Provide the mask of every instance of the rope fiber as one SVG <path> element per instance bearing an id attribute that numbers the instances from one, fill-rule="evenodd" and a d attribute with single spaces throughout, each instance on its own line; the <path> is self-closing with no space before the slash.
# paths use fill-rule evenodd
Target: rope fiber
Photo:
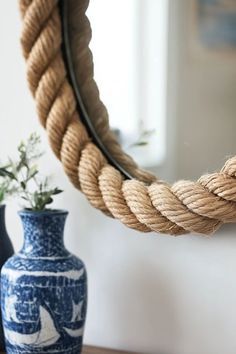
<path id="1" fill-rule="evenodd" d="M 109 130 L 108 118 L 106 109 L 99 98 L 99 92 L 93 77 L 93 67 L 92 56 L 88 47 L 91 36 L 90 26 L 85 14 L 89 2 L 82 0 L 71 0 L 79 6 L 76 13 L 80 18 L 80 25 L 75 34 L 80 49 L 76 59 L 76 68 L 78 76 L 84 84 L 81 84 L 83 97 L 94 122 L 97 114 L 98 129 L 102 131 L 106 142 L 117 157 L 118 161 L 122 161 L 134 178 L 130 180 L 126 180 L 119 171 L 109 164 L 101 152 L 92 141 L 80 119 L 74 92 L 69 82 L 62 53 L 62 26 L 59 11 L 58 0 L 19 0 L 20 9 L 23 21 L 21 41 L 23 52 L 27 65 L 27 78 L 30 90 L 35 98 L 38 116 L 42 125 L 46 130 L 51 148 L 62 164 L 65 172 L 75 187 L 83 192 L 92 205 L 106 214 L 117 219 L 130 228 L 143 232 L 153 231 L 164 234 L 181 235 L 191 232 L 208 235 L 212 234 L 224 223 L 231 223 L 236 221 L 236 157 L 229 159 L 220 172 L 202 176 L 198 181 L 178 181 L 171 186 L 139 168 L 133 160 L 123 152 Z"/>

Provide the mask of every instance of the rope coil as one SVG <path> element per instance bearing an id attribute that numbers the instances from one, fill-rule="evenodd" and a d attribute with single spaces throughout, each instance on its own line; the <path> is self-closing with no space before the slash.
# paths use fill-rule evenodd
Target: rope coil
<path id="1" fill-rule="evenodd" d="M 104 213 L 117 219 L 130 228 L 143 232 L 153 231 L 164 234 L 179 235 L 191 232 L 208 235 L 212 234 L 224 223 L 236 222 L 236 157 L 230 158 L 220 172 L 202 176 L 197 182 L 185 181 L 179 181 L 171 186 L 157 179 L 139 168 L 131 158 L 124 154 L 116 142 L 109 136 L 107 117 L 104 113 L 105 107 L 101 108 L 98 89 L 92 76 L 93 72 L 92 58 L 88 47 L 91 35 L 85 13 L 88 2 L 84 5 L 84 0 L 75 0 L 80 4 L 78 13 L 87 29 L 77 35 L 83 59 L 89 60 L 86 66 L 76 65 L 77 69 L 85 83 L 84 94 L 87 98 L 87 104 L 94 115 L 99 114 L 99 125 L 107 134 L 107 141 L 114 146 L 118 159 L 123 159 L 135 178 L 131 180 L 125 180 L 119 171 L 110 165 L 100 151 L 91 140 L 80 118 L 73 89 L 68 80 L 61 49 L 62 41 L 62 31 L 58 5 L 58 0 L 19 0 L 20 8 L 23 20 L 23 26 L 21 42 L 25 59 L 27 63 L 27 77 L 30 89 L 35 99 L 39 120 L 47 132 L 51 148 L 62 163 L 65 172 L 75 187 L 83 192 L 93 206 Z M 92 93 L 95 100 L 89 101 Z M 89 82 L 91 89 L 86 89 Z M 84 68 L 88 69 L 87 76 Z M 92 106 L 95 101 L 96 107 Z"/>

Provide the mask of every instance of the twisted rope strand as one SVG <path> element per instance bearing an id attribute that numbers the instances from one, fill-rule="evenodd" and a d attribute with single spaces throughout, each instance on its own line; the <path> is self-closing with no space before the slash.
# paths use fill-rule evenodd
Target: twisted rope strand
<path id="1" fill-rule="evenodd" d="M 108 164 L 107 160 L 91 140 L 80 118 L 73 90 L 68 80 L 61 49 L 62 40 L 61 23 L 58 6 L 58 0 L 20 0 L 20 9 L 23 20 L 22 42 L 23 53 L 27 63 L 27 76 L 30 89 L 35 99 L 40 122 L 47 131 L 49 142 L 55 154 L 61 161 L 65 172 L 74 186 L 82 191 L 94 207 L 99 209 L 105 214 L 120 220 L 124 224 L 133 229 L 144 232 L 155 231 L 161 233 L 173 235 L 179 235 L 191 232 L 209 235 L 216 231 L 222 224 L 236 221 L 236 157 L 230 158 L 220 172 L 202 176 L 197 182 L 185 181 L 180 181 L 170 186 L 166 183 L 159 181 L 153 176 L 139 168 L 132 159 L 123 152 L 109 130 L 108 121 L 108 115 L 105 107 L 99 99 L 99 92 L 93 77 L 92 55 L 88 47 L 91 37 L 91 29 L 85 13 L 89 0 L 69 0 L 77 4 L 75 11 L 80 30 L 74 30 L 74 37 L 80 50 L 76 63 L 86 104 L 97 123 L 96 127 L 99 133 L 105 136 L 106 143 L 111 145 L 111 149 L 118 160 L 122 162 L 137 179 L 125 180 L 119 171 Z"/>
<path id="2" fill-rule="evenodd" d="M 124 153 L 114 134 L 110 129 L 108 112 L 105 106 L 100 99 L 99 90 L 94 78 L 94 72 L 93 57 L 89 45 L 92 35 L 91 27 L 88 19 L 85 15 L 85 12 L 89 4 L 89 0 L 82 1 L 74 0 L 67 0 L 68 12 L 69 31 L 70 44 L 74 70 L 76 76 L 76 80 L 79 86 L 80 93 L 89 116 L 101 140 L 116 161 L 128 172 L 135 178 L 139 179 L 147 183 L 158 180 L 155 176 L 146 171 L 140 169 L 132 158 L 128 155 Z"/>

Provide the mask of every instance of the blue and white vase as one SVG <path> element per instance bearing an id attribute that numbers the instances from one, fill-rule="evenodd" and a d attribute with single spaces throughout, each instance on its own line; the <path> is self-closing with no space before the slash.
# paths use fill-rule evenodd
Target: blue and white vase
<path id="1" fill-rule="evenodd" d="M 19 213 L 23 222 L 24 234 L 24 245 L 21 251 L 7 261 L 2 269 L 1 289 L 2 293 L 1 304 L 7 354 L 33 354 L 40 353 L 81 354 L 87 304 L 87 280 L 85 267 L 82 261 L 67 251 L 64 246 L 63 237 L 65 222 L 68 212 L 60 211 L 45 211 L 41 212 L 23 211 Z"/>
<path id="2" fill-rule="evenodd" d="M 5 205 L 0 205 L 0 270 L 8 258 L 12 256 L 14 252 L 12 244 L 7 232 L 5 221 Z M 1 310 L 0 313 L 0 352 L 5 350 L 5 346 L 3 332 L 2 325 Z"/>

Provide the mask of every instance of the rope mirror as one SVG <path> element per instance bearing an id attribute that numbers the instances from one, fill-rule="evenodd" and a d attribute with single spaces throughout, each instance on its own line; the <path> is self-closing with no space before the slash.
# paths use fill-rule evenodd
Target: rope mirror
<path id="1" fill-rule="evenodd" d="M 117 219 L 130 228 L 143 232 L 153 231 L 164 234 L 179 235 L 191 232 L 208 235 L 213 234 L 222 224 L 236 222 L 236 157 L 229 159 L 220 172 L 201 176 L 196 182 L 188 181 L 179 181 L 170 185 L 138 167 L 134 160 L 123 152 L 115 137 L 109 128 L 107 109 L 100 100 L 98 89 L 93 77 L 93 61 L 89 46 L 91 38 L 91 28 L 85 13 L 89 4 L 89 0 L 20 0 L 20 8 L 23 20 L 23 27 L 21 40 L 23 51 L 27 64 L 27 77 L 30 89 L 35 99 L 38 115 L 41 123 L 46 130 L 52 150 L 61 162 L 65 172 L 75 187 L 83 192 L 93 206 L 108 215 Z M 69 37 L 74 40 L 68 42 Z"/>

